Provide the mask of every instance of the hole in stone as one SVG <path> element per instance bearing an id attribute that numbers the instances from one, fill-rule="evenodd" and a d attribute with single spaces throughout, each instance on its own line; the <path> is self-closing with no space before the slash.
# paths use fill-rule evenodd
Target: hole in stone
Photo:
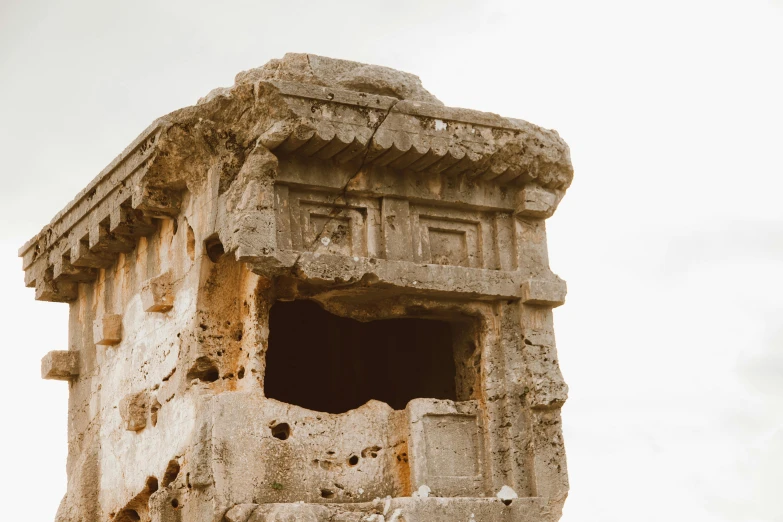
<path id="1" fill-rule="evenodd" d="M 378 454 L 382 447 L 378 446 L 373 446 L 363 449 L 361 452 L 361 456 L 364 458 L 370 457 L 373 458 L 377 458 Z"/>
<path id="2" fill-rule="evenodd" d="M 157 424 L 158 416 L 158 412 L 162 406 L 157 399 L 158 398 L 153 398 L 152 402 L 150 406 L 150 413 L 151 423 L 154 428 Z"/>
<path id="3" fill-rule="evenodd" d="M 171 505 L 173 508 L 177 508 L 179 505 L 179 503 L 177 499 L 172 499 L 171 501 Z"/>
<path id="4" fill-rule="evenodd" d="M 158 489 L 158 480 L 155 476 L 151 476 L 147 478 L 146 483 L 147 489 L 149 493 L 153 493 L 157 491 Z"/>
<path id="5" fill-rule="evenodd" d="M 243 379 L 245 375 L 245 369 L 242 365 L 242 367 L 240 367 L 237 374 L 238 378 L 239 379 Z"/>
<path id="6" fill-rule="evenodd" d="M 192 228 L 188 223 L 187 230 L 187 254 L 192 262 L 195 258 L 195 236 Z"/>
<path id="7" fill-rule="evenodd" d="M 205 240 L 205 247 L 207 255 L 212 262 L 216 263 L 225 253 L 224 248 L 218 236 L 214 235 L 209 238 Z"/>
<path id="8" fill-rule="evenodd" d="M 274 437 L 280 440 L 287 440 L 289 437 L 291 432 L 290 427 L 287 423 L 281 423 L 275 425 L 271 427 L 271 432 Z"/>
<path id="9" fill-rule="evenodd" d="M 356 455 L 351 455 L 348 460 L 348 464 L 351 466 L 356 466 L 359 462 L 359 457 Z"/>
<path id="10" fill-rule="evenodd" d="M 511 505 L 512 501 L 512 499 L 505 499 L 501 501 L 507 506 Z"/>
<path id="11" fill-rule="evenodd" d="M 119 512 L 114 522 L 135 522 L 140 520 L 140 517 L 137 511 L 132 509 L 125 509 Z"/>
<path id="12" fill-rule="evenodd" d="M 322 498 L 329 499 L 334 498 L 335 495 L 333 491 L 328 489 L 320 489 L 320 494 Z"/>
<path id="13" fill-rule="evenodd" d="M 180 466 L 177 460 L 171 460 L 168 464 L 163 476 L 161 483 L 164 488 L 169 486 L 177 477 L 180 471 Z"/>
<path id="14" fill-rule="evenodd" d="M 188 382 L 197 379 L 203 382 L 215 382 L 219 377 L 219 372 L 217 367 L 211 359 L 205 356 L 203 356 L 198 358 L 188 372 L 186 376 Z"/>
<path id="15" fill-rule="evenodd" d="M 277 301 L 271 309 L 269 321 L 270 329 L 265 382 L 265 396 L 317 411 L 339 414 L 358 407 L 373 399 L 385 402 L 398 411 L 414 398 L 465 400 L 459 396 L 457 380 L 469 377 L 463 370 L 458 376 L 456 363 L 457 348 L 453 346 L 452 329 L 459 334 L 458 324 L 440 320 L 413 318 L 380 320 L 363 322 L 330 314 L 313 301 L 297 300 L 289 302 Z"/>
<path id="16" fill-rule="evenodd" d="M 167 381 L 173 376 L 176 371 L 176 367 L 175 366 L 164 378 L 163 376 L 162 381 Z M 180 335 L 181 334 L 178 334 L 178 338 Z"/>

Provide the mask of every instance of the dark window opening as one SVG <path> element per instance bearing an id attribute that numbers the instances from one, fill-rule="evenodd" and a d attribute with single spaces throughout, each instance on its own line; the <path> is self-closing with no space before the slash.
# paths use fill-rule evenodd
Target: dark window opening
<path id="1" fill-rule="evenodd" d="M 332 413 L 342 413 L 360 406 L 373 399 L 385 402 L 395 409 L 403 409 L 410 400 L 416 398 L 457 399 L 455 366 L 451 323 L 437 320 L 405 318 L 373 321 L 365 323 L 331 314 L 313 301 L 276 302 L 271 309 L 269 322 L 270 332 L 266 359 L 265 392 L 267 397 L 317 411 Z"/>

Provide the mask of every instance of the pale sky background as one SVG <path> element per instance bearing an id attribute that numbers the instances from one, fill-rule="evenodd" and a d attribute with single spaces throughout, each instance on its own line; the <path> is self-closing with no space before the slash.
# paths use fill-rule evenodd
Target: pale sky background
<path id="1" fill-rule="evenodd" d="M 0 304 L 3 322 L 0 502 L 3 520 L 51 521 L 65 489 L 67 384 L 39 379 L 39 360 L 47 351 L 67 348 L 67 305 L 34 302 L 34 290 L 24 288 L 18 250 L 156 117 L 194 102 L 213 88 L 232 84 L 235 74 L 293 50 L 389 66 L 420 75 L 426 87 L 448 105 L 496 112 L 558 130 L 571 147 L 576 179 L 548 226 L 552 269 L 569 283 L 568 302 L 555 312 L 559 357 L 571 396 L 563 411 L 571 490 L 562 522 L 783 521 L 783 38 L 783 4 L 780 0 L 615 2 L 435 1 L 91 1 L 0 0 Z"/>

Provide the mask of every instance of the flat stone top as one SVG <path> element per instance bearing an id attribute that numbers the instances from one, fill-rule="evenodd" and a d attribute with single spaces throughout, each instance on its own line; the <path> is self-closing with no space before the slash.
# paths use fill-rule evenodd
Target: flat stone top
<path id="1" fill-rule="evenodd" d="M 446 107 L 423 87 L 418 76 L 384 67 L 305 54 L 286 54 L 283 58 L 238 74 L 232 87 L 215 89 L 193 106 L 181 109 L 155 121 L 35 236 L 20 249 L 28 286 L 35 286 L 54 267 L 56 280 L 59 265 L 84 246 L 95 248 L 89 232 L 102 233 L 94 227 L 128 227 L 108 218 L 118 210 L 137 212 L 148 216 L 177 215 L 177 197 L 166 195 L 198 184 L 209 167 L 217 165 L 232 180 L 253 148 L 261 145 L 279 157 L 293 155 L 336 164 L 356 163 L 357 168 L 383 167 L 394 171 L 462 177 L 468 180 L 521 188 L 531 183 L 556 193 L 559 201 L 574 176 L 568 147 L 556 131 L 544 129 L 524 121 L 466 109 Z M 45 266 L 34 270 L 31 266 L 43 257 Z"/>
<path id="2" fill-rule="evenodd" d="M 281 59 L 274 59 L 261 67 L 238 73 L 235 79 L 235 85 L 252 84 L 262 81 L 284 81 L 307 84 L 336 89 L 387 96 L 401 100 L 407 100 L 423 102 L 439 105 L 444 105 L 423 87 L 418 76 L 386 67 L 326 57 L 310 54 L 288 53 Z M 214 90 L 199 102 L 207 101 L 215 96 L 229 93 L 232 88 L 219 88 Z"/>

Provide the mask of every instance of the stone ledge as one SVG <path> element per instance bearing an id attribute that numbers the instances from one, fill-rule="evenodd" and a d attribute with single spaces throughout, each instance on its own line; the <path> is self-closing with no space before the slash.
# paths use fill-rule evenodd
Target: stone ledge
<path id="1" fill-rule="evenodd" d="M 518 192 L 515 213 L 526 217 L 539 218 L 548 218 L 553 214 L 557 206 L 559 199 L 558 194 L 553 191 L 546 189 L 534 184 L 529 184 Z"/>
<path id="2" fill-rule="evenodd" d="M 521 287 L 522 301 L 527 305 L 551 307 L 556 307 L 564 304 L 567 291 L 566 282 L 558 278 L 551 280 L 541 280 L 533 279 L 525 281 Z"/>
<path id="3" fill-rule="evenodd" d="M 412 262 L 316 253 L 311 252 L 279 251 L 276 255 L 246 260 L 255 272 L 264 275 L 270 275 L 293 271 L 298 277 L 315 285 L 324 284 L 333 292 L 335 283 L 349 285 L 372 287 L 377 290 L 387 287 L 407 293 L 426 293 L 430 295 L 448 295 L 489 300 L 519 299 L 522 295 L 520 290 L 524 278 L 520 272 L 434 264 L 420 264 Z"/>
<path id="4" fill-rule="evenodd" d="M 75 379 L 79 374 L 79 356 L 78 352 L 72 351 L 51 351 L 44 356 L 41 361 L 41 373 L 42 379 L 51 380 L 62 380 L 69 381 Z"/>
<path id="5" fill-rule="evenodd" d="M 341 520 L 347 522 L 442 522 L 465 521 L 520 522 L 544 522 L 556 519 L 560 516 L 550 512 L 543 498 L 533 497 L 515 499 L 507 505 L 498 498 L 480 498 L 458 497 L 445 498 L 435 497 L 397 497 L 399 498 L 378 499 L 374 502 L 350 504 L 333 503 L 329 504 L 296 503 L 292 504 L 239 504 L 229 509 L 224 518 L 229 522 L 269 522 L 283 520 L 295 520 L 303 522 L 325 522 L 331 520 Z"/>

